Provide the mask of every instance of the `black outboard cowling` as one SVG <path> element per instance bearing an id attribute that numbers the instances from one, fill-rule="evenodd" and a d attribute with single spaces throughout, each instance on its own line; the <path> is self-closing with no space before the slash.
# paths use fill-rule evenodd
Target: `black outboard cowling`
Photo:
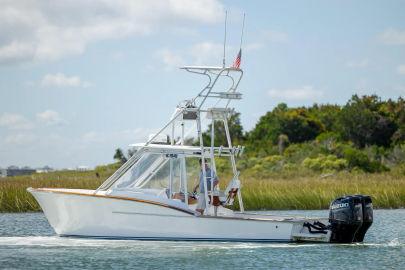
<path id="1" fill-rule="evenodd" d="M 353 243 L 356 234 L 363 225 L 363 210 L 362 197 L 358 196 L 346 196 L 335 199 L 331 204 L 330 209 L 329 220 L 331 233 L 330 242 L 335 243 Z M 358 236 L 360 240 L 361 235 L 359 232 Z M 365 229 L 363 236 L 364 239 L 364 236 L 366 230 Z"/>
<path id="2" fill-rule="evenodd" d="M 365 234 L 373 222 L 373 209 L 372 200 L 370 196 L 364 195 L 355 195 L 355 196 L 360 198 L 362 203 L 363 222 L 362 225 L 356 233 L 353 240 L 355 242 L 363 242 Z"/>

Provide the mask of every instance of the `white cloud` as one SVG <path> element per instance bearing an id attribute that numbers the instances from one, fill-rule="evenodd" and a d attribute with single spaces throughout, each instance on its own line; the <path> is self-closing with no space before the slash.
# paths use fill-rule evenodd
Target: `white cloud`
<path id="1" fill-rule="evenodd" d="M 36 117 L 38 121 L 47 125 L 56 125 L 61 124 L 65 122 L 60 116 L 58 112 L 51 110 L 46 110 L 46 111 L 38 113 L 37 113 Z"/>
<path id="2" fill-rule="evenodd" d="M 36 139 L 35 135 L 27 133 L 20 133 L 11 135 L 5 137 L 4 142 L 5 144 L 12 145 L 25 145 L 33 143 Z"/>
<path id="3" fill-rule="evenodd" d="M 126 53 L 119 51 L 117 51 L 111 54 L 111 58 L 116 61 L 120 61 L 124 60 L 126 55 L 124 54 Z"/>
<path id="4" fill-rule="evenodd" d="M 380 41 L 386 44 L 393 45 L 405 45 L 405 31 L 402 31 L 394 29 L 388 29 L 381 33 L 378 37 Z"/>
<path id="5" fill-rule="evenodd" d="M 41 82 L 41 86 L 46 87 L 81 87 L 86 88 L 91 86 L 92 85 L 90 82 L 82 81 L 79 76 L 70 76 L 70 77 L 62 73 L 58 73 L 54 74 L 47 74 L 42 78 Z"/>
<path id="6" fill-rule="evenodd" d="M 191 56 L 195 65 L 215 65 L 215 63 L 221 63 L 223 56 L 223 44 L 211 42 L 202 42 L 194 45 L 189 49 L 189 53 Z M 229 48 L 227 51 L 229 52 Z"/>
<path id="7" fill-rule="evenodd" d="M 174 52 L 168 49 L 161 49 L 156 52 L 156 57 L 160 59 L 161 61 L 165 66 L 167 70 L 180 67 L 184 65 L 185 63 L 184 59 L 183 58 L 180 54 Z"/>
<path id="8" fill-rule="evenodd" d="M 322 97 L 324 93 L 322 91 L 316 90 L 311 86 L 304 86 L 299 88 L 281 89 L 269 89 L 268 94 L 271 98 L 289 100 L 313 100 L 318 99 Z"/>
<path id="9" fill-rule="evenodd" d="M 98 143 L 105 143 L 109 144 L 109 143 L 113 142 L 117 145 L 121 145 L 125 147 L 132 143 L 145 142 L 147 141 L 149 134 L 155 133 L 156 131 L 155 129 L 147 128 L 138 128 L 136 129 L 129 129 L 116 131 L 102 132 L 93 131 L 89 131 L 83 134 L 80 138 L 80 142 L 86 147 L 91 144 Z"/>
<path id="10" fill-rule="evenodd" d="M 223 5 L 217 0 L 202 0 L 198 1 L 178 0 L 131 1 L 120 0 L 88 1 L 73 0 L 69 1 L 48 2 L 38 1 L 4 1 L 0 10 L 0 64 L 24 62 L 39 60 L 53 60 L 73 54 L 80 54 L 84 52 L 88 44 L 102 40 L 149 34 L 166 29 L 173 29 L 194 23 L 210 24 L 223 20 Z"/>
<path id="11" fill-rule="evenodd" d="M 26 130 L 31 129 L 34 127 L 33 123 L 32 123 L 23 116 L 19 114 L 7 113 L 3 113 L 0 117 L 0 127 L 4 127 L 13 130 Z"/>
<path id="12" fill-rule="evenodd" d="M 285 43 L 289 41 L 289 38 L 287 33 L 273 30 L 266 30 L 262 32 L 262 35 L 265 40 L 269 42 L 276 43 Z"/>
<path id="13" fill-rule="evenodd" d="M 405 75 L 405 65 L 399 65 L 397 68 L 397 72 L 402 75 Z"/>
<path id="14" fill-rule="evenodd" d="M 347 67 L 352 68 L 364 68 L 368 66 L 369 64 L 369 60 L 367 59 L 361 59 L 363 60 L 355 61 L 349 61 L 346 63 Z"/>
<path id="15" fill-rule="evenodd" d="M 265 46 L 264 45 L 263 43 L 256 42 L 254 43 L 250 43 L 245 45 L 243 49 L 242 47 L 242 51 L 244 49 L 247 51 L 256 51 L 261 49 Z"/>
<path id="16" fill-rule="evenodd" d="M 105 141 L 105 136 L 104 134 L 93 131 L 91 131 L 84 133 L 81 137 L 81 141 L 84 143 L 101 143 Z"/>
<path id="17" fill-rule="evenodd" d="M 0 64 L 3 63 L 7 64 L 8 63 L 30 60 L 33 58 L 34 50 L 31 45 L 14 41 L 9 44 L 0 47 Z"/>
<path id="18" fill-rule="evenodd" d="M 222 65 L 223 53 L 223 44 L 207 41 L 203 42 L 197 43 L 190 47 L 180 51 L 178 50 L 171 50 L 166 48 L 164 49 L 158 50 L 155 54 L 165 66 L 167 71 L 175 67 L 182 66 L 187 63 L 191 65 L 210 65 L 208 66 Z M 235 51 L 233 47 L 227 46 L 226 48 L 227 58 L 235 57 L 237 52 L 235 52 L 235 56 L 230 54 Z M 229 61 L 226 63 L 229 65 Z"/>

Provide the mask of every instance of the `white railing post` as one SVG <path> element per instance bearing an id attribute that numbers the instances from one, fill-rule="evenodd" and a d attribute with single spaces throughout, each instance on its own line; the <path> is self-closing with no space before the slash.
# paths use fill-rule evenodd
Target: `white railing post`
<path id="1" fill-rule="evenodd" d="M 208 197 L 207 182 L 205 166 L 205 160 L 204 151 L 203 138 L 201 128 L 201 114 L 199 110 L 197 113 L 197 131 L 199 138 L 200 142 L 201 156 L 201 168 L 203 179 L 204 191 L 205 203 L 207 213 L 208 211 L 208 206 L 209 208 L 208 201 Z"/>
<path id="2" fill-rule="evenodd" d="M 234 175 L 234 179 L 239 180 L 238 178 L 239 172 L 237 171 L 235 158 L 234 153 L 234 152 L 232 149 L 232 144 L 229 129 L 227 117 L 227 115 L 224 115 L 224 125 L 227 139 L 228 143 L 228 147 L 230 148 L 230 158 Z M 240 190 L 240 186 L 239 188 L 238 191 L 238 199 L 241 212 L 244 212 L 244 207 Z"/>

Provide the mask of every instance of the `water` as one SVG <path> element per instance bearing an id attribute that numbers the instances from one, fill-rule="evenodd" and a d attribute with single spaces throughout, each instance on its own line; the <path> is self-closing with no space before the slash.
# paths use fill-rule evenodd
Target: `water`
<path id="1" fill-rule="evenodd" d="M 226 243 L 196 242 L 173 242 L 122 240 L 98 240 L 67 238 L 57 237 L 42 213 L 16 214 L 0 214 L 0 269 L 40 269 L 44 268 L 61 269 L 134 269 L 138 268 L 147 269 L 238 269 L 242 268 L 283 269 L 331 269 L 405 269 L 405 209 L 398 210 L 376 210 L 374 223 L 367 234 L 363 244 L 352 244 L 348 245 L 328 244 Z M 326 216 L 329 211 L 293 211 L 294 214 L 310 216 Z M 281 211 L 275 213 L 285 213 Z"/>

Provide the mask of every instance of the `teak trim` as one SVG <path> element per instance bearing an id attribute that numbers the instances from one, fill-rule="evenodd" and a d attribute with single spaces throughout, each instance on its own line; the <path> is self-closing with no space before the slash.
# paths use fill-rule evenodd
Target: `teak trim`
<path id="1" fill-rule="evenodd" d="M 154 201 L 139 199 L 120 196 L 103 195 L 97 194 L 90 194 L 77 192 L 65 191 L 55 189 L 47 188 L 31 188 L 32 191 L 47 192 L 56 193 L 70 195 L 84 196 L 91 197 L 95 197 L 109 199 L 115 199 L 120 200 L 133 201 L 142 203 L 155 205 L 172 209 L 180 211 L 188 214 L 193 215 L 197 214 L 197 212 L 170 205 L 163 203 Z"/>

